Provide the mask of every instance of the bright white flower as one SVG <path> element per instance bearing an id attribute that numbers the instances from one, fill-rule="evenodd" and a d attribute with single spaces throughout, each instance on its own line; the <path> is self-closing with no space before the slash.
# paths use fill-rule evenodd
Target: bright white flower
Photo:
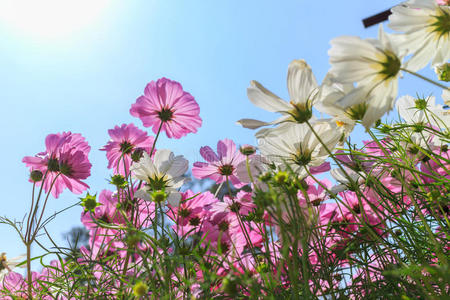
<path id="1" fill-rule="evenodd" d="M 188 179 L 183 176 L 188 169 L 189 162 L 182 156 L 174 156 L 173 152 L 167 149 L 161 149 L 156 151 L 153 160 L 150 157 L 145 151 L 139 163 L 133 164 L 131 170 L 134 177 L 147 183 L 147 185 L 136 192 L 136 196 L 148 201 L 152 200 L 150 196 L 150 192 L 164 191 L 168 196 L 167 200 L 170 205 L 174 206 L 178 206 L 181 196 L 178 190 Z"/>
<path id="2" fill-rule="evenodd" d="M 251 81 L 250 86 L 247 90 L 247 94 L 249 99 L 254 105 L 271 112 L 281 113 L 283 115 L 278 119 L 271 122 L 267 122 L 251 119 L 242 119 L 236 122 L 246 128 L 255 129 L 263 126 L 280 123 L 288 121 L 302 123 L 308 120 L 312 117 L 312 106 L 314 103 L 318 85 L 309 65 L 303 60 L 294 60 L 289 64 L 287 79 L 287 85 L 290 98 L 290 102 L 288 103 L 269 91 L 256 81 Z"/>
<path id="3" fill-rule="evenodd" d="M 398 77 L 400 76 L 401 60 L 403 56 L 399 54 L 389 35 L 384 32 L 382 26 L 380 26 L 378 40 L 370 39 L 363 40 L 358 37 L 348 36 L 344 36 L 336 38 L 331 41 L 332 46 L 329 52 L 331 67 L 330 72 L 343 83 L 350 83 L 357 82 L 357 87 L 335 103 L 346 111 L 357 109 L 357 113 L 354 117 L 361 118 L 363 125 L 368 129 L 387 112 L 392 110 L 397 93 L 398 85 Z"/>
<path id="4" fill-rule="evenodd" d="M 435 97 L 431 96 L 426 99 L 416 99 L 408 95 L 399 98 L 396 103 L 396 107 L 401 117 L 409 124 L 430 124 L 437 127 L 441 128 L 445 128 L 450 126 L 450 116 L 449 111 L 444 109 L 441 105 L 435 105 Z"/>
<path id="5" fill-rule="evenodd" d="M 324 163 L 328 156 L 328 150 L 333 151 L 341 135 L 336 129 L 336 125 L 328 122 L 317 122 L 312 125 L 314 130 L 320 138 L 324 144 L 323 146 L 307 124 L 289 123 L 284 123 L 276 128 L 265 131 L 263 135 L 258 136 L 259 149 L 264 156 L 283 170 L 291 169 L 301 177 L 305 177 L 307 174 L 305 168 L 316 167 Z"/>
<path id="6" fill-rule="evenodd" d="M 351 133 L 355 126 L 357 119 L 353 119 L 353 115 L 351 110 L 344 110 L 341 106 L 337 105 L 337 101 L 341 99 L 351 92 L 354 88 L 353 84 L 345 84 L 338 82 L 334 76 L 330 73 L 328 73 L 319 89 L 318 98 L 317 102 L 315 106 L 318 111 L 329 115 L 332 117 L 332 121 L 336 123 L 343 136 L 346 137 Z"/>
<path id="7" fill-rule="evenodd" d="M 450 8 L 447 3 L 446 5 L 440 5 L 434 0 L 410 0 L 391 9 L 392 13 L 389 18 L 389 27 L 394 30 L 402 32 L 398 37 L 399 47 L 414 55 L 405 64 L 406 70 L 416 71 L 424 67 L 431 61 L 432 65 L 446 63 L 450 58 Z"/>
<path id="8" fill-rule="evenodd" d="M 435 97 L 431 96 L 426 99 L 416 99 L 408 95 L 398 98 L 396 106 L 400 116 L 404 119 L 406 123 L 413 125 L 425 125 L 429 124 L 434 127 L 447 129 L 450 125 L 450 115 L 448 110 L 443 109 L 441 105 L 435 105 Z M 401 142 L 401 147 L 413 154 L 416 152 L 417 146 L 424 149 L 433 148 L 438 148 L 448 143 L 438 138 L 431 132 L 427 130 L 421 130 L 417 132 L 412 127 L 409 133 L 408 131 L 408 142 Z"/>
<path id="9" fill-rule="evenodd" d="M 25 259 L 25 255 L 21 255 L 17 257 L 11 259 L 7 259 L 6 254 L 5 252 L 4 252 L 0 254 L 0 282 L 2 282 L 4 277 L 10 272 L 20 263 Z"/>
<path id="10" fill-rule="evenodd" d="M 332 169 L 330 172 L 331 176 L 339 183 L 331 188 L 331 192 L 335 194 L 342 192 L 348 189 L 354 185 L 352 184 L 362 185 L 365 181 L 365 179 L 363 175 L 349 168 L 344 166 L 344 170 L 340 169 L 341 168 Z"/>

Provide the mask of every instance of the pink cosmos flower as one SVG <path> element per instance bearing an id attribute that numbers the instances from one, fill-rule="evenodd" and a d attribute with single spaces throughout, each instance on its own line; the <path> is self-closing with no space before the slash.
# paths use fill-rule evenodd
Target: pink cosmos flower
<path id="1" fill-rule="evenodd" d="M 140 118 L 145 127 L 152 127 L 153 132 L 157 134 L 161 125 L 161 131 L 165 131 L 169 138 L 180 138 L 191 132 L 196 133 L 198 128 L 202 125 L 202 120 L 199 116 L 200 109 L 193 96 L 187 92 L 183 91 L 181 84 L 166 78 L 162 78 L 148 83 L 144 91 L 144 95 L 140 96 L 130 110 L 132 116 Z"/>
<path id="2" fill-rule="evenodd" d="M 435 149 L 432 154 L 432 156 L 437 157 L 436 161 L 432 160 L 427 157 L 423 158 L 420 166 L 420 170 L 424 173 L 421 177 L 427 183 L 433 183 L 437 180 L 434 178 L 444 178 L 449 179 L 450 175 L 448 171 L 450 168 L 450 150 L 448 149 L 443 150 L 439 149 Z M 430 176 L 425 175 L 429 174 Z"/>
<path id="3" fill-rule="evenodd" d="M 176 225 L 172 225 L 175 231 L 176 229 L 178 234 L 183 235 L 189 233 L 195 233 L 201 230 L 203 222 L 210 216 L 210 211 L 211 205 L 218 202 L 218 199 L 214 197 L 214 195 L 208 191 L 201 193 L 197 195 L 190 190 L 188 190 L 182 194 L 182 199 L 180 202 L 179 206 L 174 206 L 170 205 L 170 209 L 167 214 L 171 218 L 176 222 Z"/>
<path id="4" fill-rule="evenodd" d="M 81 217 L 81 221 L 88 230 L 96 229 L 98 225 L 93 219 L 101 220 L 108 223 L 115 224 L 121 224 L 125 223 L 124 217 L 121 215 L 117 209 L 117 203 L 118 205 L 117 197 L 113 195 L 113 192 L 108 190 L 102 190 L 98 198 L 99 206 L 95 208 L 94 212 L 92 214 L 89 212 L 82 212 Z"/>
<path id="5" fill-rule="evenodd" d="M 379 210 L 375 211 L 369 203 L 364 199 L 358 199 L 357 193 L 348 191 L 346 192 L 338 193 L 343 202 L 339 203 L 336 211 L 337 213 L 333 218 L 332 222 L 340 226 L 335 227 L 337 233 L 345 239 L 356 236 L 364 236 L 364 238 L 371 238 L 372 236 L 362 232 L 365 226 L 370 226 L 377 234 L 382 235 L 386 234 L 384 228 L 384 224 L 380 218 L 382 212 Z"/>
<path id="6" fill-rule="evenodd" d="M 112 129 L 108 130 L 111 140 L 100 150 L 105 151 L 108 161 L 108 167 L 113 169 L 114 174 L 120 174 L 125 176 L 129 172 L 132 161 L 132 156 L 135 150 L 141 149 L 149 154 L 154 142 L 154 138 L 147 135 L 147 133 L 139 129 L 133 124 L 122 124 L 120 127 L 116 126 Z M 136 159 L 140 159 L 140 155 L 136 155 Z"/>
<path id="7" fill-rule="evenodd" d="M 238 213 L 243 216 L 247 216 L 256 206 L 253 202 L 252 198 L 252 194 L 244 191 L 239 191 L 234 200 L 228 196 L 224 196 L 223 202 L 217 202 L 212 205 L 211 210 L 212 216 L 213 218 L 216 214 L 223 213 L 237 214 Z"/>
<path id="8" fill-rule="evenodd" d="M 192 171 L 193 176 L 200 179 L 209 178 L 213 180 L 217 183 L 225 182 L 228 178 L 235 187 L 239 188 L 245 185 L 236 177 L 236 168 L 238 164 L 245 160 L 245 156 L 238 151 L 236 151 L 236 145 L 232 140 L 228 139 L 218 141 L 217 146 L 217 154 L 208 146 L 201 147 L 200 152 L 201 156 L 208 162 L 195 162 Z"/>
<path id="9" fill-rule="evenodd" d="M 229 214 L 223 213 L 221 214 L 217 214 L 207 222 L 204 222 L 203 231 L 208 233 L 207 234 L 203 242 L 206 245 L 210 244 L 212 248 L 213 252 L 220 247 L 223 253 L 227 253 L 234 252 L 238 255 L 242 252 L 247 244 L 244 234 L 239 226 L 239 222 L 235 214 Z"/>
<path id="10" fill-rule="evenodd" d="M 324 187 L 330 191 L 332 184 L 328 179 L 319 180 L 320 185 L 313 179 L 310 177 L 306 177 L 305 181 L 308 186 L 306 192 L 307 196 L 306 198 L 302 191 L 298 191 L 297 195 L 299 199 L 300 206 L 304 208 L 308 206 L 308 201 L 312 205 L 317 207 L 323 202 L 328 199 L 328 195 Z"/>
<path id="11" fill-rule="evenodd" d="M 255 230 L 256 226 L 253 222 L 249 223 L 240 221 L 236 212 L 247 214 L 255 206 L 251 203 L 251 195 L 241 191 L 239 195 L 239 205 L 236 205 L 238 202 L 232 200 L 226 197 L 223 199 L 227 202 L 219 202 L 213 203 L 210 210 L 211 214 L 208 222 L 205 222 L 203 231 L 208 233 L 205 241 L 209 241 L 214 248 L 219 246 L 219 240 L 223 250 L 232 250 L 239 256 L 247 245 L 254 247 L 262 244 L 263 238 L 260 232 Z M 246 239 L 244 232 L 245 230 L 248 234 Z M 247 242 L 247 238 L 251 240 Z"/>
<path id="12" fill-rule="evenodd" d="M 28 156 L 24 157 L 22 161 L 30 168 L 30 171 L 38 170 L 44 175 L 43 180 L 36 182 L 37 187 L 43 184 L 44 189 L 47 193 L 51 190 L 52 195 L 57 198 L 66 187 L 75 194 L 80 194 L 90 186 L 80 180 L 85 179 L 90 176 L 91 165 L 88 158 L 90 147 L 83 137 L 79 134 L 74 134 L 70 132 L 62 132 L 64 133 L 50 134 L 45 139 L 46 151 L 38 153 L 35 157 Z"/>
<path id="13" fill-rule="evenodd" d="M 89 230 L 91 250 L 94 255 L 108 251 L 113 251 L 116 249 L 123 249 L 125 246 L 122 240 L 122 234 L 119 230 L 100 226 L 98 224 L 99 221 L 115 226 L 120 225 L 126 225 L 127 221 L 124 216 L 117 209 L 118 199 L 117 194 L 107 190 L 102 190 L 98 198 L 101 205 L 95 208 L 94 213 L 86 212 L 81 213 L 81 221 L 88 230 Z M 133 217 L 133 223 L 136 228 L 145 228 L 150 226 L 154 218 L 155 203 L 137 199 L 135 203 L 137 212 Z M 131 220 L 131 210 L 127 210 L 127 218 Z M 135 186 L 132 190 L 136 190 Z"/>
<path id="14" fill-rule="evenodd" d="M 3 281 L 0 286 L 0 294 L 4 300 L 5 299 L 14 299 L 11 297 L 6 297 L 7 296 L 5 295 L 11 294 L 16 296 L 25 298 L 26 296 L 27 285 L 21 274 L 14 272 L 10 272 L 10 273 L 6 275 Z M 5 297 L 4 299 L 3 297 L 4 295 Z"/>

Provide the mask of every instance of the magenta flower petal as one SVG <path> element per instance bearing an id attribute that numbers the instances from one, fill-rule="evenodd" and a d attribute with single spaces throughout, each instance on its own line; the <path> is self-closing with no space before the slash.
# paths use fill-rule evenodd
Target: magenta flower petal
<path id="1" fill-rule="evenodd" d="M 200 179 L 209 178 L 219 183 L 225 182 L 228 178 L 234 186 L 241 187 L 245 185 L 236 176 L 236 168 L 239 163 L 245 160 L 245 156 L 240 151 L 236 151 L 236 145 L 232 140 L 228 139 L 218 141 L 217 146 L 217 154 L 208 146 L 201 147 L 200 153 L 207 162 L 195 162 L 192 169 L 193 176 Z"/>
<path id="2" fill-rule="evenodd" d="M 149 82 L 144 91 L 144 95 L 139 97 L 130 109 L 130 114 L 141 119 L 145 127 L 152 127 L 152 130 L 156 135 L 161 125 L 161 131 L 164 131 L 169 138 L 180 138 L 191 132 L 195 133 L 202 123 L 202 121 L 199 115 L 200 110 L 198 105 L 193 96 L 183 90 L 181 84 L 175 81 L 170 80 L 166 78 L 162 78 L 158 80 Z"/>
<path id="3" fill-rule="evenodd" d="M 203 158 L 208 162 L 217 162 L 220 160 L 219 158 L 213 150 L 208 146 L 205 146 L 200 148 L 200 153 Z"/>
<path id="4" fill-rule="evenodd" d="M 62 192 L 66 188 L 77 194 L 81 193 L 88 188 L 88 185 L 81 181 L 90 176 L 91 165 L 88 158 L 90 147 L 83 137 L 79 134 L 74 134 L 70 132 L 62 132 L 64 133 L 50 134 L 45 138 L 46 151 L 41 152 L 34 157 L 24 157 L 22 161 L 30 168 L 30 171 L 37 170 L 41 171 L 44 175 L 43 181 L 36 182 L 37 187 L 42 184 L 46 193 L 51 192 L 56 199 Z"/>
<path id="5" fill-rule="evenodd" d="M 112 129 L 108 130 L 111 140 L 102 148 L 99 150 L 106 151 L 108 162 L 108 168 L 113 169 L 114 174 L 119 174 L 126 175 L 129 171 L 131 166 L 132 160 L 131 156 L 136 149 L 141 149 L 146 151 L 149 155 L 154 142 L 154 138 L 147 135 L 147 133 L 139 129 L 133 124 L 122 124 L 120 127 L 116 126 Z"/>

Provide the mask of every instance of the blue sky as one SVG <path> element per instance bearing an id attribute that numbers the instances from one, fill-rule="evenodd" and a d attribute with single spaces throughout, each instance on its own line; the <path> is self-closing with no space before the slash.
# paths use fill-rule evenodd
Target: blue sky
<path id="1" fill-rule="evenodd" d="M 141 121 L 132 117 L 127 113 L 148 82 L 164 76 L 181 82 L 185 90 L 191 93 L 200 105 L 203 124 L 197 134 L 191 134 L 179 140 L 170 140 L 164 137 L 158 142 L 157 148 L 168 148 L 187 157 L 191 163 L 201 159 L 197 151 L 205 144 L 214 147 L 219 139 L 231 138 L 238 144 L 255 144 L 254 132 L 236 125 L 235 121 L 242 118 L 273 120 L 273 115 L 253 106 L 247 98 L 246 89 L 251 80 L 257 80 L 282 98 L 287 97 L 286 78 L 288 64 L 294 59 L 306 59 L 320 83 L 329 68 L 327 52 L 331 38 L 343 35 L 355 35 L 363 37 L 377 37 L 377 27 L 363 29 L 361 19 L 389 8 L 400 1 L 359 1 L 355 0 L 339 1 L 144 1 L 109 1 L 95 17 L 81 28 L 64 32 L 64 17 L 51 25 L 62 29 L 58 35 L 47 36 L 33 30 L 33 23 L 26 29 L 19 29 L 0 17 L 0 100 L 3 107 L 0 111 L 2 172 L 0 176 L 3 187 L 0 215 L 21 220 L 28 209 L 32 185 L 27 181 L 28 171 L 21 161 L 23 157 L 43 151 L 46 134 L 67 131 L 82 133 L 92 146 L 90 159 L 93 164 L 92 175 L 87 181 L 91 188 L 91 194 L 108 187 L 106 181 L 109 175 L 105 153 L 98 151 L 108 140 L 107 130 L 123 123 L 133 122 L 142 129 Z M 57 242 L 63 244 L 62 234 L 80 223 L 81 207 L 75 207 L 60 215 L 47 227 Z M 10 258 L 26 252 L 12 228 L 0 224 L 1 235 L 0 252 L 6 251 Z M 406 74 L 400 85 L 400 94 L 408 93 L 440 96 L 440 91 Z M 75 203 L 79 196 L 66 192 L 57 199 L 52 199 L 48 207 L 48 214 Z M 36 27 L 41 20 L 52 21 L 51 16 L 60 13 L 56 10 L 35 20 Z M 423 74 L 434 78 L 433 72 L 427 67 Z M 361 129 L 353 137 L 361 140 Z"/>

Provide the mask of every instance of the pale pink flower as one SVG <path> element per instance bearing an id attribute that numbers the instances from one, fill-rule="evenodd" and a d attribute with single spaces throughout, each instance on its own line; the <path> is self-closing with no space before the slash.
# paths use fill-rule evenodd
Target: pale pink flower
<path id="1" fill-rule="evenodd" d="M 253 202 L 252 198 L 252 194 L 244 191 L 239 191 L 235 198 L 233 199 L 228 196 L 224 196 L 223 202 L 217 202 L 212 205 L 211 209 L 212 217 L 220 213 L 235 214 L 239 213 L 241 216 L 245 216 L 249 214 L 257 206 Z"/>
<path id="2" fill-rule="evenodd" d="M 16 272 L 10 272 L 10 273 L 6 275 L 3 281 L 0 286 L 0 296 L 2 296 L 2 299 L 13 299 L 12 297 L 4 298 L 3 297 L 9 294 L 16 295 L 14 296 L 26 298 L 26 295 L 27 285 L 22 275 Z"/>
<path id="3" fill-rule="evenodd" d="M 297 195 L 299 199 L 300 205 L 302 207 L 307 207 L 309 202 L 312 206 L 319 206 L 323 202 L 328 199 L 328 195 L 327 190 L 331 190 L 332 184 L 328 179 L 319 180 L 320 184 L 316 183 L 316 181 L 310 177 L 306 177 L 305 181 L 308 186 L 306 190 L 307 198 L 302 191 L 299 191 Z"/>
<path id="4" fill-rule="evenodd" d="M 96 256 L 105 249 L 115 250 L 116 247 L 123 247 L 123 243 L 119 240 L 121 235 L 117 229 L 107 228 L 97 224 L 100 223 L 105 223 L 109 225 L 116 226 L 127 223 L 116 207 L 118 203 L 117 198 L 112 191 L 106 190 L 102 190 L 98 198 L 99 206 L 95 208 L 94 213 L 87 212 L 83 212 L 81 216 L 81 221 L 89 231 L 90 239 L 89 243 L 92 253 Z"/>
<path id="5" fill-rule="evenodd" d="M 120 127 L 116 126 L 112 129 L 108 130 L 111 140 L 100 150 L 105 151 L 108 161 L 108 167 L 113 169 L 114 174 L 121 174 L 125 176 L 129 173 L 131 164 L 133 160 L 132 156 L 135 150 L 150 152 L 154 142 L 154 138 L 152 136 L 148 136 L 147 133 L 139 129 L 133 124 L 122 124 Z M 139 153 L 134 154 L 137 161 L 140 157 Z"/>
<path id="6" fill-rule="evenodd" d="M 221 183 L 227 181 L 228 178 L 235 187 L 239 188 L 245 185 L 236 177 L 236 168 L 238 164 L 245 160 L 245 156 L 243 154 L 236 150 L 236 145 L 232 140 L 228 139 L 218 141 L 217 146 L 217 154 L 208 146 L 201 147 L 200 152 L 201 156 L 208 162 L 195 162 L 192 171 L 193 176 L 200 179 L 209 178 L 213 180 L 217 183 Z"/>
<path id="7" fill-rule="evenodd" d="M 237 254 L 241 254 L 247 244 L 246 238 L 239 225 L 236 214 L 232 214 L 220 213 L 211 218 L 209 222 L 205 222 L 202 231 L 206 232 L 207 234 L 204 241 L 205 245 L 209 243 L 212 247 L 212 249 L 217 249 L 221 247 L 222 252 L 228 253 L 232 252 Z M 249 227 L 247 231 L 250 231 Z"/>
<path id="8" fill-rule="evenodd" d="M 43 183 L 44 190 L 48 193 L 51 189 L 52 194 L 56 199 L 64 189 L 67 188 L 74 193 L 80 194 L 90 186 L 80 180 L 85 179 L 90 176 L 91 165 L 88 159 L 88 155 L 90 147 L 83 137 L 79 134 L 73 134 L 70 132 L 62 132 L 64 133 L 51 134 L 47 136 L 45 141 L 46 147 L 46 151 L 38 153 L 35 157 L 28 156 L 24 157 L 22 161 L 29 167 L 31 171 L 37 170 L 41 171 L 44 176 L 43 180 L 36 182 L 37 187 Z"/>
<path id="9" fill-rule="evenodd" d="M 212 245 L 216 246 L 219 238 L 222 246 L 226 245 L 225 248 L 231 250 L 237 254 L 241 254 L 245 247 L 251 247 L 260 246 L 263 240 L 260 232 L 255 230 L 258 227 L 253 223 L 243 222 L 241 217 L 236 213 L 238 212 L 243 215 L 246 215 L 257 206 L 252 203 L 251 194 L 241 191 L 238 195 L 237 199 L 233 200 L 228 197 L 224 197 L 224 202 L 217 202 L 213 203 L 210 210 L 211 214 L 209 220 L 209 222 L 205 223 L 205 228 L 203 231 L 208 232 L 206 239 L 210 241 Z M 248 233 L 247 238 L 244 232 Z M 232 245 L 232 248 L 227 247 Z"/>
<path id="10" fill-rule="evenodd" d="M 218 199 L 214 197 L 214 195 L 208 191 L 202 193 L 196 194 L 190 190 L 185 191 L 187 192 L 182 193 L 182 197 L 179 206 L 175 206 L 169 205 L 171 209 L 168 212 L 168 216 L 177 223 L 173 227 L 179 234 L 183 235 L 189 233 L 194 233 L 200 231 L 203 223 L 210 216 L 210 209 L 212 204 L 218 202 Z"/>
<path id="11" fill-rule="evenodd" d="M 98 224 L 94 220 L 94 219 L 113 224 L 124 224 L 125 220 L 116 207 L 118 203 L 117 199 L 118 198 L 114 196 L 112 191 L 106 190 L 102 190 L 98 198 L 98 201 L 100 205 L 96 207 L 93 213 L 87 212 L 83 212 L 81 215 L 81 221 L 87 229 L 91 230 L 97 228 Z"/>
<path id="12" fill-rule="evenodd" d="M 145 127 L 152 127 L 153 132 L 157 134 L 161 125 L 161 131 L 165 131 L 169 138 L 180 138 L 191 132 L 196 133 L 198 128 L 202 125 L 202 120 L 199 116 L 200 108 L 192 95 L 184 91 L 180 83 L 166 78 L 162 78 L 148 83 L 144 91 L 144 95 L 140 96 L 130 110 L 132 116 L 140 118 Z"/>
<path id="13" fill-rule="evenodd" d="M 118 201 L 117 194 L 107 190 L 102 190 L 97 200 L 101 205 L 95 208 L 93 213 L 87 212 L 83 212 L 81 216 L 81 220 L 85 227 L 89 230 L 91 251 L 96 255 L 102 253 L 106 250 L 112 251 L 116 249 L 123 249 L 125 246 L 122 240 L 123 235 L 118 229 L 108 228 L 98 224 L 103 223 L 109 226 L 115 226 L 126 225 L 132 217 L 131 208 L 126 210 L 127 218 L 117 210 Z M 145 228 L 151 225 L 154 218 L 155 204 L 152 202 L 148 202 L 137 198 L 135 203 L 137 212 L 133 216 L 133 223 L 136 228 Z M 137 187 L 133 187 L 132 191 L 137 189 Z M 134 198 L 132 193 L 131 198 Z"/>

